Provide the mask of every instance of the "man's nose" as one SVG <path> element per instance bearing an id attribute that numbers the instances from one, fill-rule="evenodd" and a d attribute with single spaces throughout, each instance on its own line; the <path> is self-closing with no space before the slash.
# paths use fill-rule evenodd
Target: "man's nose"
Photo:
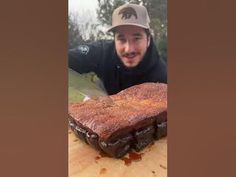
<path id="1" fill-rule="evenodd" d="M 131 42 L 127 41 L 125 45 L 125 52 L 127 53 L 134 52 L 134 44 Z"/>

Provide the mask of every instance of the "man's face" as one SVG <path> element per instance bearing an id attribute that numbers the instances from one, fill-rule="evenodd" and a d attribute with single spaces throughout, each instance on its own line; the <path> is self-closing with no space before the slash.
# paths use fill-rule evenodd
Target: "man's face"
<path id="1" fill-rule="evenodd" d="M 142 60 L 145 54 L 150 43 L 150 37 L 147 37 L 147 35 L 144 29 L 140 27 L 129 25 L 125 25 L 127 26 L 120 26 L 116 28 L 115 35 L 115 45 L 118 56 L 126 67 L 131 68 L 136 67 Z"/>

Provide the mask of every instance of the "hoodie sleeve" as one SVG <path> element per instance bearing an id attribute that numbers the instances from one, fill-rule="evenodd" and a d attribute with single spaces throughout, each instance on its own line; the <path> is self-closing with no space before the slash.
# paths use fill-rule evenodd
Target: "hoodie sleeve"
<path id="1" fill-rule="evenodd" d="M 93 72 L 97 73 L 98 72 L 99 64 L 99 59 L 101 58 L 102 54 L 102 45 L 103 47 L 102 41 L 98 41 L 98 42 L 89 43 L 89 44 L 80 45 L 77 47 L 73 49 L 70 49 L 68 53 L 68 67 L 80 73 L 84 73 Z"/>

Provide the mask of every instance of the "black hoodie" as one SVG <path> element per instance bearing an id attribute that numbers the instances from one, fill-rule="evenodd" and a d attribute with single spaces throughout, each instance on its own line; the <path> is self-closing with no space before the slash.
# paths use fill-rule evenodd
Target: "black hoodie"
<path id="1" fill-rule="evenodd" d="M 151 37 L 150 45 L 148 48 L 143 60 L 134 68 L 130 69 L 126 68 L 121 61 L 117 55 L 115 48 L 114 41 L 103 40 L 88 44 L 84 45 L 81 45 L 74 49 L 69 50 L 69 67 L 74 70 L 80 73 L 95 72 L 99 78 L 103 81 L 104 86 L 106 90 L 109 95 L 114 94 L 122 90 L 134 85 L 140 84 L 146 82 L 156 82 L 167 83 L 167 76 L 166 65 L 164 61 L 160 59 L 160 58 L 156 47 Z"/>

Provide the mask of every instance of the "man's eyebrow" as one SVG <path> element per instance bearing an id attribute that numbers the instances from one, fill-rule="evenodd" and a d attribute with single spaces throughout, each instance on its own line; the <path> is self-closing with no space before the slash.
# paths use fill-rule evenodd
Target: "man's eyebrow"
<path id="1" fill-rule="evenodd" d="M 138 37 L 144 36 L 140 33 L 134 33 L 133 36 Z"/>
<path id="2" fill-rule="evenodd" d="M 120 33 L 117 33 L 117 37 L 119 38 L 120 37 L 124 37 L 124 34 Z"/>

